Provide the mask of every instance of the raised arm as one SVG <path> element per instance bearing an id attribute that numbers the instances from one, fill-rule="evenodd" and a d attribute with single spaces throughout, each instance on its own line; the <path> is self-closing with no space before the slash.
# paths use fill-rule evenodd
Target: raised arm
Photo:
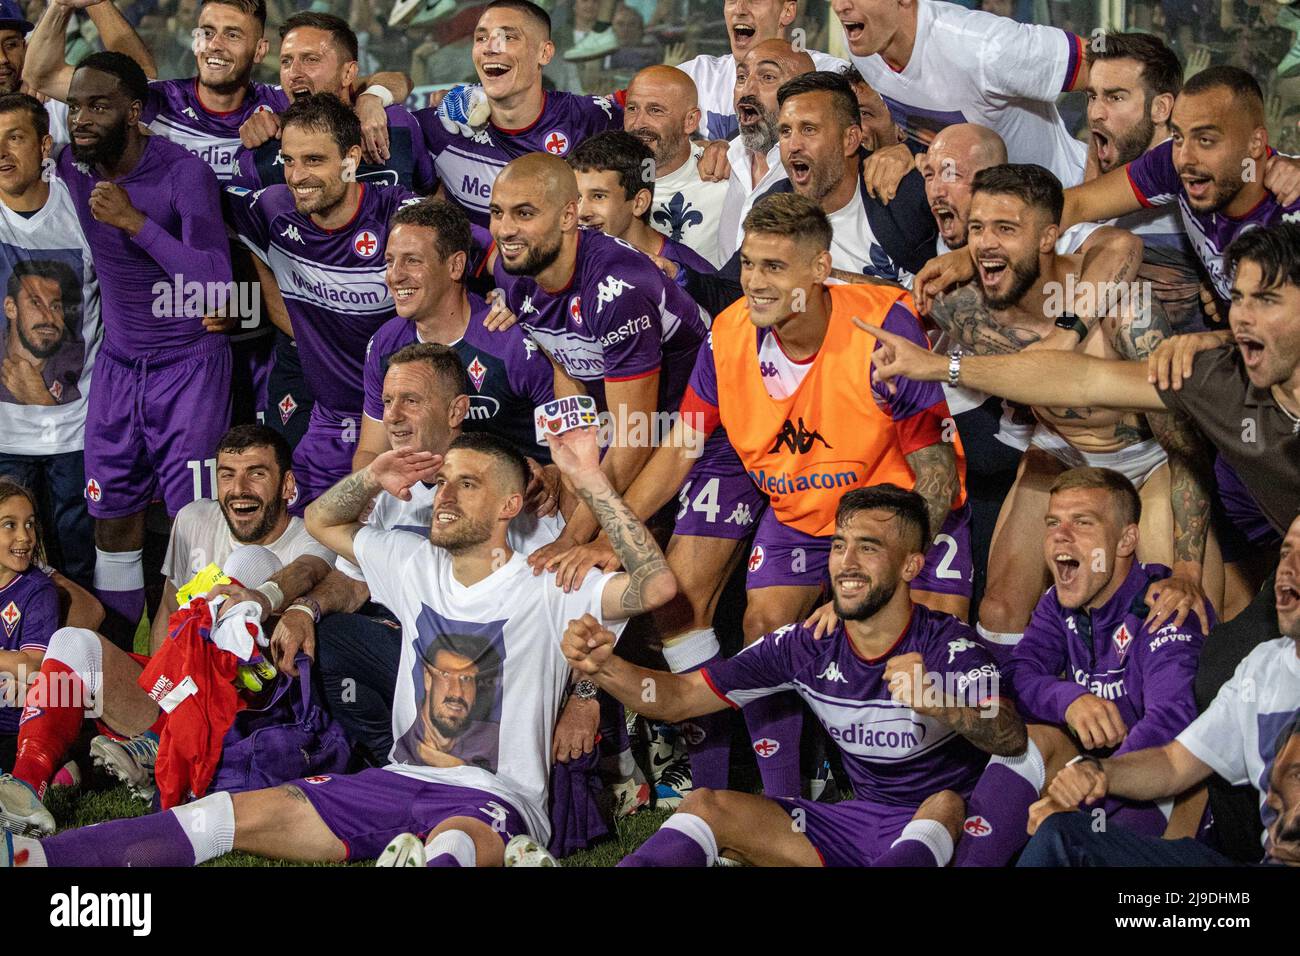
<path id="1" fill-rule="evenodd" d="M 52 0 L 29 38 L 22 78 L 30 88 L 59 101 L 66 101 L 74 67 L 65 61 L 65 41 L 66 29 L 73 14 L 79 9 L 85 9 L 97 29 L 105 50 L 126 54 L 136 61 L 151 80 L 158 76 L 153 55 L 111 0 Z"/>
<path id="2" fill-rule="evenodd" d="M 1131 185 L 1126 167 L 1120 167 L 1087 182 L 1064 190 L 1064 205 L 1060 223 L 1061 230 L 1066 229 L 1080 222 L 1095 222 L 1108 220 L 1140 210 L 1142 205 Z"/>

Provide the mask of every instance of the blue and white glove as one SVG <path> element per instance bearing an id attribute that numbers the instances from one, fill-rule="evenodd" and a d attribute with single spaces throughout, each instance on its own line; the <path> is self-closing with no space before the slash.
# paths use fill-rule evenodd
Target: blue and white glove
<path id="1" fill-rule="evenodd" d="M 457 133 L 468 138 L 473 138 L 478 130 L 487 124 L 490 116 L 490 105 L 482 86 L 461 84 L 448 91 L 436 111 L 437 116 L 448 133 Z"/>

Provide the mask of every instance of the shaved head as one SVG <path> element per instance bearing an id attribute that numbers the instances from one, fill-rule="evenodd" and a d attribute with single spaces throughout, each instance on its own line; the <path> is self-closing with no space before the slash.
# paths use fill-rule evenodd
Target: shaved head
<path id="1" fill-rule="evenodd" d="M 1005 143 L 996 132 L 977 124 L 963 123 L 946 127 L 936 135 L 927 152 L 919 157 L 919 167 L 924 179 L 927 199 L 939 230 L 940 237 L 949 249 L 961 248 L 967 243 L 967 219 L 969 214 L 974 176 L 981 170 L 1007 163 Z"/>
<path id="2" fill-rule="evenodd" d="M 691 157 L 690 137 L 698 129 L 700 121 L 697 89 L 691 77 L 675 67 L 655 65 L 639 71 L 627 88 L 624 116 L 624 130 L 642 141 L 654 154 L 656 177 L 676 170 Z"/>
<path id="3" fill-rule="evenodd" d="M 695 84 L 691 77 L 678 68 L 661 64 L 649 66 L 637 73 L 629 84 L 627 91 L 630 97 L 634 91 L 653 91 L 657 93 L 664 92 L 672 96 L 683 109 L 690 109 L 698 106 L 698 92 Z"/>
<path id="4" fill-rule="evenodd" d="M 807 50 L 795 50 L 788 40 L 773 38 L 757 44 L 745 57 L 752 65 L 764 61 L 774 62 L 786 75 L 786 79 L 815 70 L 815 63 Z"/>
<path id="5" fill-rule="evenodd" d="M 553 209 L 570 202 L 578 202 L 579 194 L 576 177 L 571 167 L 563 159 L 547 153 L 533 152 L 511 161 L 498 176 L 494 188 L 494 196 L 497 189 L 505 188 L 512 192 L 527 191 L 534 197 L 534 202 L 540 208 Z"/>
<path id="6" fill-rule="evenodd" d="M 972 166 L 971 173 L 990 166 L 1006 164 L 1008 160 L 1005 143 L 998 133 L 986 127 L 971 123 L 961 123 L 946 127 L 936 135 L 930 146 L 931 151 L 958 159 L 959 163 L 963 160 Z"/>
<path id="7" fill-rule="evenodd" d="M 814 61 L 806 51 L 794 49 L 787 40 L 771 39 L 757 43 L 737 65 L 734 103 L 741 140 L 751 153 L 766 153 L 777 144 L 777 90 L 787 81 L 815 69 Z"/>
<path id="8" fill-rule="evenodd" d="M 496 244 L 501 263 L 507 272 L 537 277 L 556 263 L 568 243 L 568 257 L 573 255 L 577 240 L 579 192 L 575 173 L 563 159 L 546 153 L 536 152 L 518 158 L 509 163 L 496 178 L 489 207 L 490 229 Z"/>

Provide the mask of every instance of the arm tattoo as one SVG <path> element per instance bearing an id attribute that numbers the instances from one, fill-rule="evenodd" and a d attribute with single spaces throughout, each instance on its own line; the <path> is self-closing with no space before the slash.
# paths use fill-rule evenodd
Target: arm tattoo
<path id="1" fill-rule="evenodd" d="M 938 534 L 952 507 L 958 488 L 957 470 L 954 450 L 951 443 L 942 441 L 905 455 L 915 476 L 914 491 L 925 499 L 930 522 L 931 537 Z"/>
<path id="2" fill-rule="evenodd" d="M 1012 704 L 999 700 L 995 706 L 987 708 L 963 707 L 948 707 L 935 716 L 982 751 L 993 755 L 1010 756 L 1019 755 L 1026 750 L 1028 738 L 1025 726 Z"/>
<path id="3" fill-rule="evenodd" d="M 1038 332 L 1020 327 L 1003 325 L 994 317 L 977 289 L 971 284 L 945 294 L 935 300 L 931 313 L 932 320 L 958 344 L 971 353 L 982 355 L 1015 354 L 1028 345 L 1039 341 L 1043 337 Z"/>
<path id="4" fill-rule="evenodd" d="M 329 526 L 338 526 L 356 522 L 368 503 L 380 492 L 381 486 L 371 478 L 369 468 L 365 468 L 341 480 L 315 501 L 315 508 L 320 520 Z"/>
<path id="5" fill-rule="evenodd" d="M 627 584 L 622 597 L 621 610 L 627 618 L 642 613 L 651 605 L 646 598 L 648 583 L 663 573 L 668 572 L 668 565 L 658 544 L 650 533 L 617 493 L 606 483 L 603 490 L 596 493 L 584 488 L 578 488 L 577 493 L 595 516 L 626 571 Z"/>

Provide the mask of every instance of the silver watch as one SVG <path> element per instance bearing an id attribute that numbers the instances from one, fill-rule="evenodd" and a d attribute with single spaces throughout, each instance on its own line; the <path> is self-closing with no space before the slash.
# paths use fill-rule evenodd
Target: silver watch
<path id="1" fill-rule="evenodd" d="M 956 387 L 959 382 L 961 366 L 961 361 L 964 353 L 960 346 L 955 346 L 948 354 L 949 363 L 948 366 L 948 376 L 947 383 L 949 387 Z"/>
<path id="2" fill-rule="evenodd" d="M 592 681 L 588 679 L 582 679 L 574 684 L 572 693 L 574 697 L 584 700 L 591 700 L 596 698 L 598 690 L 597 685 Z"/>

